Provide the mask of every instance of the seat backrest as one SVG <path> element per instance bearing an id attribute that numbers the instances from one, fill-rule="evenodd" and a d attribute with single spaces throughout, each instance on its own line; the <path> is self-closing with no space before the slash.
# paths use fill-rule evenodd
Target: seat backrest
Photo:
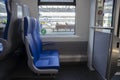
<path id="1" fill-rule="evenodd" d="M 28 16 L 24 18 L 24 34 L 23 35 L 24 36 L 24 39 L 23 39 L 25 43 L 25 38 L 26 36 L 29 37 L 28 42 L 29 42 L 29 49 L 30 49 L 31 55 L 30 57 L 33 56 L 34 57 L 34 61 L 36 61 L 38 57 L 38 55 L 41 52 L 41 45 L 40 44 L 42 43 L 40 41 L 39 39 L 41 38 L 39 37 L 38 27 L 40 27 L 38 26 L 39 24 L 37 22 L 35 18 L 29 17 Z M 37 46 L 36 46 L 36 42 L 37 42 Z M 26 44 L 26 43 L 25 44 Z M 25 45 L 26 46 L 26 45 Z"/>
<path id="2" fill-rule="evenodd" d="M 3 57 L 7 57 L 5 56 L 9 54 L 9 53 L 13 53 L 14 52 L 19 48 L 23 46 L 22 42 L 23 44 L 22 40 L 21 31 L 22 22 L 22 19 L 18 18 L 17 15 L 17 6 L 16 8 L 17 5 L 15 4 L 17 3 L 12 0 L 7 0 L 10 1 L 11 5 L 11 9 L 10 12 L 11 10 L 10 20 L 8 24 L 10 25 L 5 25 L 8 27 L 8 31 L 6 32 L 7 36 L 7 40 L 3 39 L 0 39 L 0 41 L 3 45 L 3 50 L 0 55 L 0 59 L 5 58 Z M 6 3 L 9 4 L 9 3 L 10 2 Z"/>
<path id="3" fill-rule="evenodd" d="M 23 10 L 23 17 L 27 16 L 31 16 L 30 15 L 28 6 L 24 4 L 23 6 L 22 4 Z"/>
<path id="4" fill-rule="evenodd" d="M 17 17 L 19 16 L 16 14 L 20 13 L 18 11 L 18 7 L 17 9 L 18 4 L 15 4 L 17 3 L 13 0 L 12 1 L 12 2 L 11 6 L 12 4 L 11 8 L 12 6 L 11 11 L 12 9 L 11 13 L 11 17 L 9 25 L 8 34 L 7 40 L 8 42 L 8 47 L 10 51 L 14 51 L 16 49 L 21 45 L 22 41 L 21 29 L 22 23 L 22 19 Z M 19 6 L 20 6 L 20 5 L 19 4 Z"/>
<path id="5" fill-rule="evenodd" d="M 38 60 L 39 54 L 36 49 L 35 43 L 33 38 L 31 34 L 27 34 L 26 38 L 27 36 L 27 41 L 29 45 L 29 48 L 26 48 L 30 50 L 26 52 L 30 52 L 29 51 L 31 52 L 27 55 L 31 55 L 27 57 L 32 58 L 33 56 L 34 63 Z"/>
<path id="6" fill-rule="evenodd" d="M 7 39 L 9 26 L 11 17 L 11 4 L 12 0 L 4 0 L 6 8 L 7 14 L 7 22 L 4 32 L 4 39 Z"/>
<path id="7" fill-rule="evenodd" d="M 7 39 L 9 49 L 12 51 L 16 50 L 18 47 L 22 46 L 22 37 L 21 32 L 22 20 L 20 19 L 16 19 L 18 20 L 13 21 L 10 26 L 9 29 L 8 34 L 9 32 L 8 37 L 8 41 Z"/>
<path id="8" fill-rule="evenodd" d="M 39 27 L 39 23 L 36 19 L 35 22 L 35 26 L 33 32 L 33 38 L 35 42 L 38 53 L 41 53 L 42 51 L 42 42 L 40 36 L 39 29 L 40 25 Z"/>
<path id="9" fill-rule="evenodd" d="M 25 36 L 27 36 L 28 27 L 30 26 L 30 17 L 24 17 L 24 21 L 23 28 L 23 41 L 25 38 Z"/>
<path id="10" fill-rule="evenodd" d="M 25 36 L 27 36 L 27 34 L 31 33 L 29 34 L 33 34 L 33 29 L 35 25 L 34 20 L 34 18 L 26 16 L 25 18 L 24 16 L 24 23 L 23 21 L 24 25 L 22 27 L 22 38 L 24 42 L 25 40 Z"/>

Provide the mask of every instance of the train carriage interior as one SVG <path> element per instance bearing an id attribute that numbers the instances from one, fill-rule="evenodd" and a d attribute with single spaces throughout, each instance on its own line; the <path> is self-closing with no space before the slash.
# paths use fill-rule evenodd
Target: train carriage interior
<path id="1" fill-rule="evenodd" d="M 120 80 L 120 0 L 0 0 L 0 80 Z"/>

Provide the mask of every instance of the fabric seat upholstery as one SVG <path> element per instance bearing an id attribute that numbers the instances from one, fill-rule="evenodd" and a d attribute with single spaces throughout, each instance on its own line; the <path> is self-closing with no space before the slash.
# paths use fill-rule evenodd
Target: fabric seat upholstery
<path id="1" fill-rule="evenodd" d="M 38 71 L 36 69 L 36 68 L 39 69 L 43 70 L 44 69 L 50 69 L 48 70 L 48 73 L 51 73 L 49 71 L 50 70 L 52 69 L 54 73 L 54 69 L 56 74 L 56 71 L 58 71 L 60 65 L 59 64 L 59 58 L 56 56 L 39 56 L 40 53 L 37 52 L 35 44 L 34 39 L 33 39 L 31 34 L 28 34 L 26 37 L 26 41 L 28 42 L 25 42 L 29 44 L 26 44 L 30 46 L 26 46 L 27 50 L 27 54 L 30 55 L 29 58 L 30 60 L 30 56 L 33 61 L 33 64 L 31 60 L 31 62 L 27 61 L 30 63 L 27 63 L 33 65 L 29 67 L 33 69 L 32 70 L 36 72 L 36 73 L 40 71 Z M 34 68 L 35 70 L 33 70 Z"/>
<path id="2" fill-rule="evenodd" d="M 40 69 L 59 69 L 59 60 L 56 56 L 53 56 L 49 57 L 41 57 L 36 61 L 35 66 Z"/>
<path id="3" fill-rule="evenodd" d="M 51 73 L 54 74 L 58 73 L 59 67 L 60 66 L 59 63 L 59 58 L 58 51 L 56 50 L 42 50 L 42 43 L 40 37 L 38 28 L 39 26 L 37 25 L 40 25 L 36 23 L 36 19 L 34 18 L 29 17 L 25 17 L 24 20 L 24 26 L 23 30 L 24 28 L 23 32 L 24 30 L 23 34 L 24 36 L 23 41 L 25 42 L 25 46 L 27 50 L 28 61 L 28 65 L 31 70 L 36 73 L 39 74 L 39 73 L 44 74 L 44 73 L 51 74 Z"/>
<path id="4" fill-rule="evenodd" d="M 33 27 L 35 26 L 34 23 L 34 18 L 32 18 L 27 16 L 25 17 L 24 18 L 24 23 L 23 21 L 24 25 L 23 23 L 24 27 L 23 25 L 22 28 L 23 34 L 22 32 L 23 41 L 24 43 L 25 37 L 26 36 L 28 36 L 26 35 L 30 33 L 33 34 Z"/>
<path id="5" fill-rule="evenodd" d="M 31 33 L 32 36 L 35 42 L 38 53 L 40 53 L 39 57 L 40 56 L 58 56 L 59 58 L 59 55 L 58 50 L 43 50 L 42 47 L 42 43 L 39 32 L 39 25 L 40 25 L 38 21 L 35 19 L 27 16 L 27 17 L 24 18 L 24 27 L 23 25 L 24 29 L 23 27 L 24 31 L 23 29 L 24 35 L 23 33 L 23 38 L 26 36 L 27 36 L 27 34 Z M 25 39 L 23 39 L 23 40 L 24 40 Z"/>
<path id="6" fill-rule="evenodd" d="M 40 34 L 38 30 L 39 30 L 39 22 L 35 20 L 35 26 L 33 30 L 33 38 L 35 41 L 36 47 L 38 52 L 41 53 L 40 56 L 58 56 L 59 58 L 59 55 L 58 50 L 43 50 L 42 47 L 42 41 L 40 37 Z"/>

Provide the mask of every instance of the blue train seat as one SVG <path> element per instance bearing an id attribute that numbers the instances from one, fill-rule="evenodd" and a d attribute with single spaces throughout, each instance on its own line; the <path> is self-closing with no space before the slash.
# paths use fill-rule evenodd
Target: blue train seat
<path id="1" fill-rule="evenodd" d="M 38 30 L 39 32 L 38 27 L 39 27 L 36 19 L 34 18 L 29 17 L 25 17 L 24 20 L 24 29 L 23 27 L 24 31 L 23 29 L 24 32 L 22 33 L 24 37 L 23 36 L 23 40 L 25 44 L 27 51 L 28 61 L 28 65 L 30 69 L 34 72 L 38 74 L 56 74 L 58 72 L 60 64 L 59 66 L 59 55 L 57 50 L 42 50 L 42 44 L 39 33 Z"/>
<path id="2" fill-rule="evenodd" d="M 6 41 L 7 43 L 6 39 L 7 41 L 8 30 L 10 22 L 11 16 L 11 10 L 10 12 L 11 6 L 10 7 L 11 3 L 11 0 L 3 0 L 6 8 L 7 14 L 7 22 L 4 32 L 4 37 L 2 38 L 0 38 L 0 53 L 1 55 L 3 51 L 5 53 L 4 47 L 5 49 L 6 46 Z M 3 40 L 3 38 L 4 38 L 4 39 Z"/>
<path id="3" fill-rule="evenodd" d="M 40 53 L 37 52 L 36 46 L 33 38 L 31 34 L 28 34 L 26 37 L 25 41 L 26 45 L 27 52 L 28 58 L 28 64 L 32 71 L 38 74 L 57 74 L 59 69 L 59 65 L 60 67 L 59 62 L 59 58 L 56 56 L 39 56 Z"/>
<path id="4" fill-rule="evenodd" d="M 3 38 L 0 38 L 0 44 L 1 42 L 0 49 L 1 47 L 0 52 L 0 59 L 4 59 L 8 54 L 13 53 L 19 48 L 23 46 L 24 45 L 20 43 L 22 43 L 21 28 L 22 24 L 22 19 L 17 17 L 18 16 L 14 14 L 16 13 L 17 15 L 17 11 L 15 7 L 18 6 L 16 4 L 12 4 L 12 0 L 5 0 L 7 7 L 6 7 L 8 11 L 7 11 L 9 15 L 6 16 L 8 16 L 7 19 L 8 20 L 7 23 L 5 31 L 6 34 L 3 34 L 7 37 Z"/>
<path id="5" fill-rule="evenodd" d="M 26 35 L 27 37 L 27 34 L 31 33 L 32 36 L 35 41 L 35 45 L 36 43 L 38 53 L 43 53 L 39 55 L 42 56 L 58 56 L 59 58 L 59 54 L 58 50 L 43 50 L 42 47 L 43 47 L 41 37 L 40 39 L 39 28 L 40 26 L 38 25 L 40 25 L 38 21 L 35 19 L 31 17 L 27 17 L 29 16 L 25 17 L 24 18 L 24 23 L 23 30 L 24 28 L 23 32 L 22 36 L 23 34 L 23 42 Z M 50 43 L 46 44 L 49 45 L 49 44 Z"/>
<path id="6" fill-rule="evenodd" d="M 1 48 L 0 51 L 1 49 L 0 54 L 0 59 L 4 59 L 8 54 L 13 53 L 18 49 L 23 46 L 22 41 L 22 37 L 20 32 L 21 32 L 20 26 L 21 28 L 22 20 L 21 19 L 17 19 L 17 20 L 14 21 L 14 20 L 10 22 L 11 24 L 9 27 L 8 35 L 9 35 L 7 40 L 6 40 L 2 38 L 0 38 L 0 45 L 1 43 L 0 48 Z"/>
<path id="7" fill-rule="evenodd" d="M 37 51 L 42 54 L 39 55 L 42 56 L 58 56 L 59 58 L 59 54 L 58 50 L 43 50 L 42 47 L 43 47 L 41 37 L 40 39 L 39 26 L 40 28 L 39 23 L 36 19 L 35 21 L 35 26 L 33 30 L 33 38 L 35 41 L 35 43 L 37 47 Z M 48 44 L 49 46 L 49 43 Z"/>
<path id="8" fill-rule="evenodd" d="M 24 43 L 25 39 L 25 36 L 27 36 L 27 34 L 31 33 L 32 35 L 33 31 L 33 27 L 35 26 L 34 22 L 34 18 L 28 16 L 24 17 L 24 19 L 22 29 L 22 38 Z"/>

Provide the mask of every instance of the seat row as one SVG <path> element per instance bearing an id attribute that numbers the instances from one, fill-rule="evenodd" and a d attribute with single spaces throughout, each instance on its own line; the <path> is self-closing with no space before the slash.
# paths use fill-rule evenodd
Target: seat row
<path id="1" fill-rule="evenodd" d="M 4 0 L 6 8 L 7 14 L 7 23 L 5 29 L 3 33 L 4 33 L 4 37 L 0 38 L 0 60 L 6 59 L 5 58 L 9 55 L 10 55 L 15 52 L 17 52 L 15 51 L 19 49 L 23 46 L 22 42 L 21 33 L 20 34 L 21 30 L 22 20 L 21 19 L 17 17 L 17 7 L 16 9 L 17 6 L 14 2 L 13 0 Z"/>
<path id="2" fill-rule="evenodd" d="M 11 0 L 5 0 L 5 2 L 7 10 L 8 17 L 7 18 L 7 24 L 5 30 L 4 38 L 0 38 L 0 59 L 3 59 L 9 55 L 11 55 L 17 51 L 15 50 L 22 49 L 26 51 L 23 51 L 27 54 L 28 64 L 29 68 L 35 73 L 40 74 L 56 74 L 59 70 L 60 65 L 59 58 L 59 54 L 58 50 L 43 50 L 42 47 L 43 47 L 41 39 L 39 32 L 39 27 L 41 27 L 38 21 L 34 18 L 23 15 L 22 17 L 17 16 L 17 11 L 18 11 L 16 7 L 18 6 L 15 2 L 16 0 L 15 1 Z M 29 13 L 28 11 L 24 13 Z"/>
<path id="3" fill-rule="evenodd" d="M 41 27 L 38 21 L 34 18 L 29 17 L 25 17 L 24 20 L 24 25 L 22 29 L 24 30 L 22 32 L 23 36 L 23 40 L 25 44 L 27 50 L 28 60 L 28 65 L 32 71 L 38 74 L 42 73 L 43 74 L 56 74 L 59 70 L 59 65 L 60 67 L 59 60 L 59 54 L 58 50 L 43 50 L 42 47 L 42 43 L 41 38 L 39 32 L 39 27 Z"/>

